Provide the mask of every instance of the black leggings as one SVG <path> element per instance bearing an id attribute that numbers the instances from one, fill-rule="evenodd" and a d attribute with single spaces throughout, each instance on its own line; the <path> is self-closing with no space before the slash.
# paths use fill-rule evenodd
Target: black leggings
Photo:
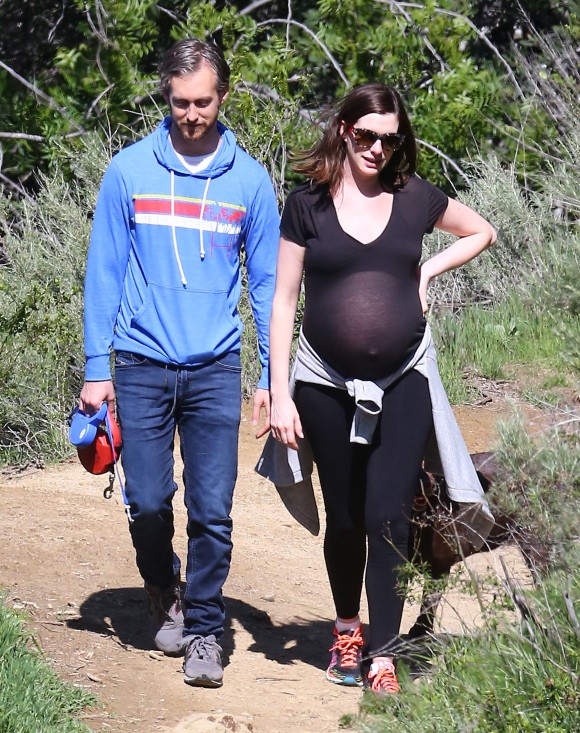
<path id="1" fill-rule="evenodd" d="M 324 555 L 337 615 L 342 618 L 353 618 L 359 613 L 363 578 L 366 569 L 365 581 L 369 614 L 368 654 L 378 656 L 380 650 L 392 646 L 399 632 L 404 600 L 398 586 L 399 580 L 398 567 L 408 559 L 409 519 L 425 450 L 432 426 L 432 411 L 427 380 L 418 372 L 412 369 L 385 391 L 382 411 L 370 446 L 352 443 L 349 438 L 355 403 L 344 390 L 301 382 L 296 385 L 295 400 L 306 436 L 311 445 L 319 476 L 326 512 Z"/>

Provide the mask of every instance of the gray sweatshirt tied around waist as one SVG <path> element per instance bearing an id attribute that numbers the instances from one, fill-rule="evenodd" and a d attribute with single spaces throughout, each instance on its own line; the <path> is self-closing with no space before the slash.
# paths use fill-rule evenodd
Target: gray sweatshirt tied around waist
<path id="1" fill-rule="evenodd" d="M 411 369 L 419 371 L 428 381 L 433 413 L 433 431 L 435 440 L 430 441 L 434 453 L 425 457 L 426 469 L 444 473 L 449 499 L 461 505 L 461 519 L 466 527 L 471 544 L 477 549 L 482 546 L 494 524 L 494 520 L 439 375 L 435 350 L 429 325 L 427 324 L 423 338 L 415 354 L 404 366 L 381 380 L 372 381 L 344 378 L 316 354 L 301 332 L 299 337 L 298 348 L 290 377 L 290 391 L 292 395 L 297 380 L 345 390 L 354 399 L 356 407 L 350 434 L 351 443 L 370 444 L 382 406 L 383 392 L 394 382 Z M 311 477 L 313 469 L 312 454 L 307 439 L 299 439 L 299 451 L 289 448 L 276 441 L 270 433 L 255 470 L 261 475 L 274 483 L 283 502 L 292 515 L 313 534 L 318 534 L 320 526 L 318 512 Z"/>

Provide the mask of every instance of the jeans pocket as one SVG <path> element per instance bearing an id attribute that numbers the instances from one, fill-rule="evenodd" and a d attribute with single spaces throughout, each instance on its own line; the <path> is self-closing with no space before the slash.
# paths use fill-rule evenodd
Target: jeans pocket
<path id="1" fill-rule="evenodd" d="M 115 369 L 127 367 L 139 366 L 144 364 L 149 361 L 148 358 L 142 355 L 131 352 L 123 351 L 115 352 Z"/>
<path id="2" fill-rule="evenodd" d="M 242 369 L 241 364 L 241 358 L 239 352 L 229 352 L 224 354 L 215 361 L 215 364 L 226 371 L 241 373 Z"/>

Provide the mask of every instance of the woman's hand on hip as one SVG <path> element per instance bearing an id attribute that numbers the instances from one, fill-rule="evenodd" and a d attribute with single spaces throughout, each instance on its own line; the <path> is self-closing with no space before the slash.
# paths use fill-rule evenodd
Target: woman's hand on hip
<path id="1" fill-rule="evenodd" d="M 430 278 L 422 266 L 417 268 L 418 291 L 420 300 L 421 307 L 423 315 L 427 314 L 428 309 L 428 305 L 427 294 Z"/>

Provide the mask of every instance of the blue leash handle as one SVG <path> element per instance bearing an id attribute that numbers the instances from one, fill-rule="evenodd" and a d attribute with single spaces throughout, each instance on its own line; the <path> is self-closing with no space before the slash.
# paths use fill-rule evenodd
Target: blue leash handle
<path id="1" fill-rule="evenodd" d="M 111 448 L 115 471 L 118 479 L 124 505 L 125 512 L 127 516 L 129 523 L 133 523 L 134 520 L 131 514 L 130 505 L 127 498 L 124 485 L 122 478 L 118 460 L 117 460 L 112 433 L 110 425 L 108 409 L 105 414 L 105 418 L 104 420 L 111 447 Z"/>

